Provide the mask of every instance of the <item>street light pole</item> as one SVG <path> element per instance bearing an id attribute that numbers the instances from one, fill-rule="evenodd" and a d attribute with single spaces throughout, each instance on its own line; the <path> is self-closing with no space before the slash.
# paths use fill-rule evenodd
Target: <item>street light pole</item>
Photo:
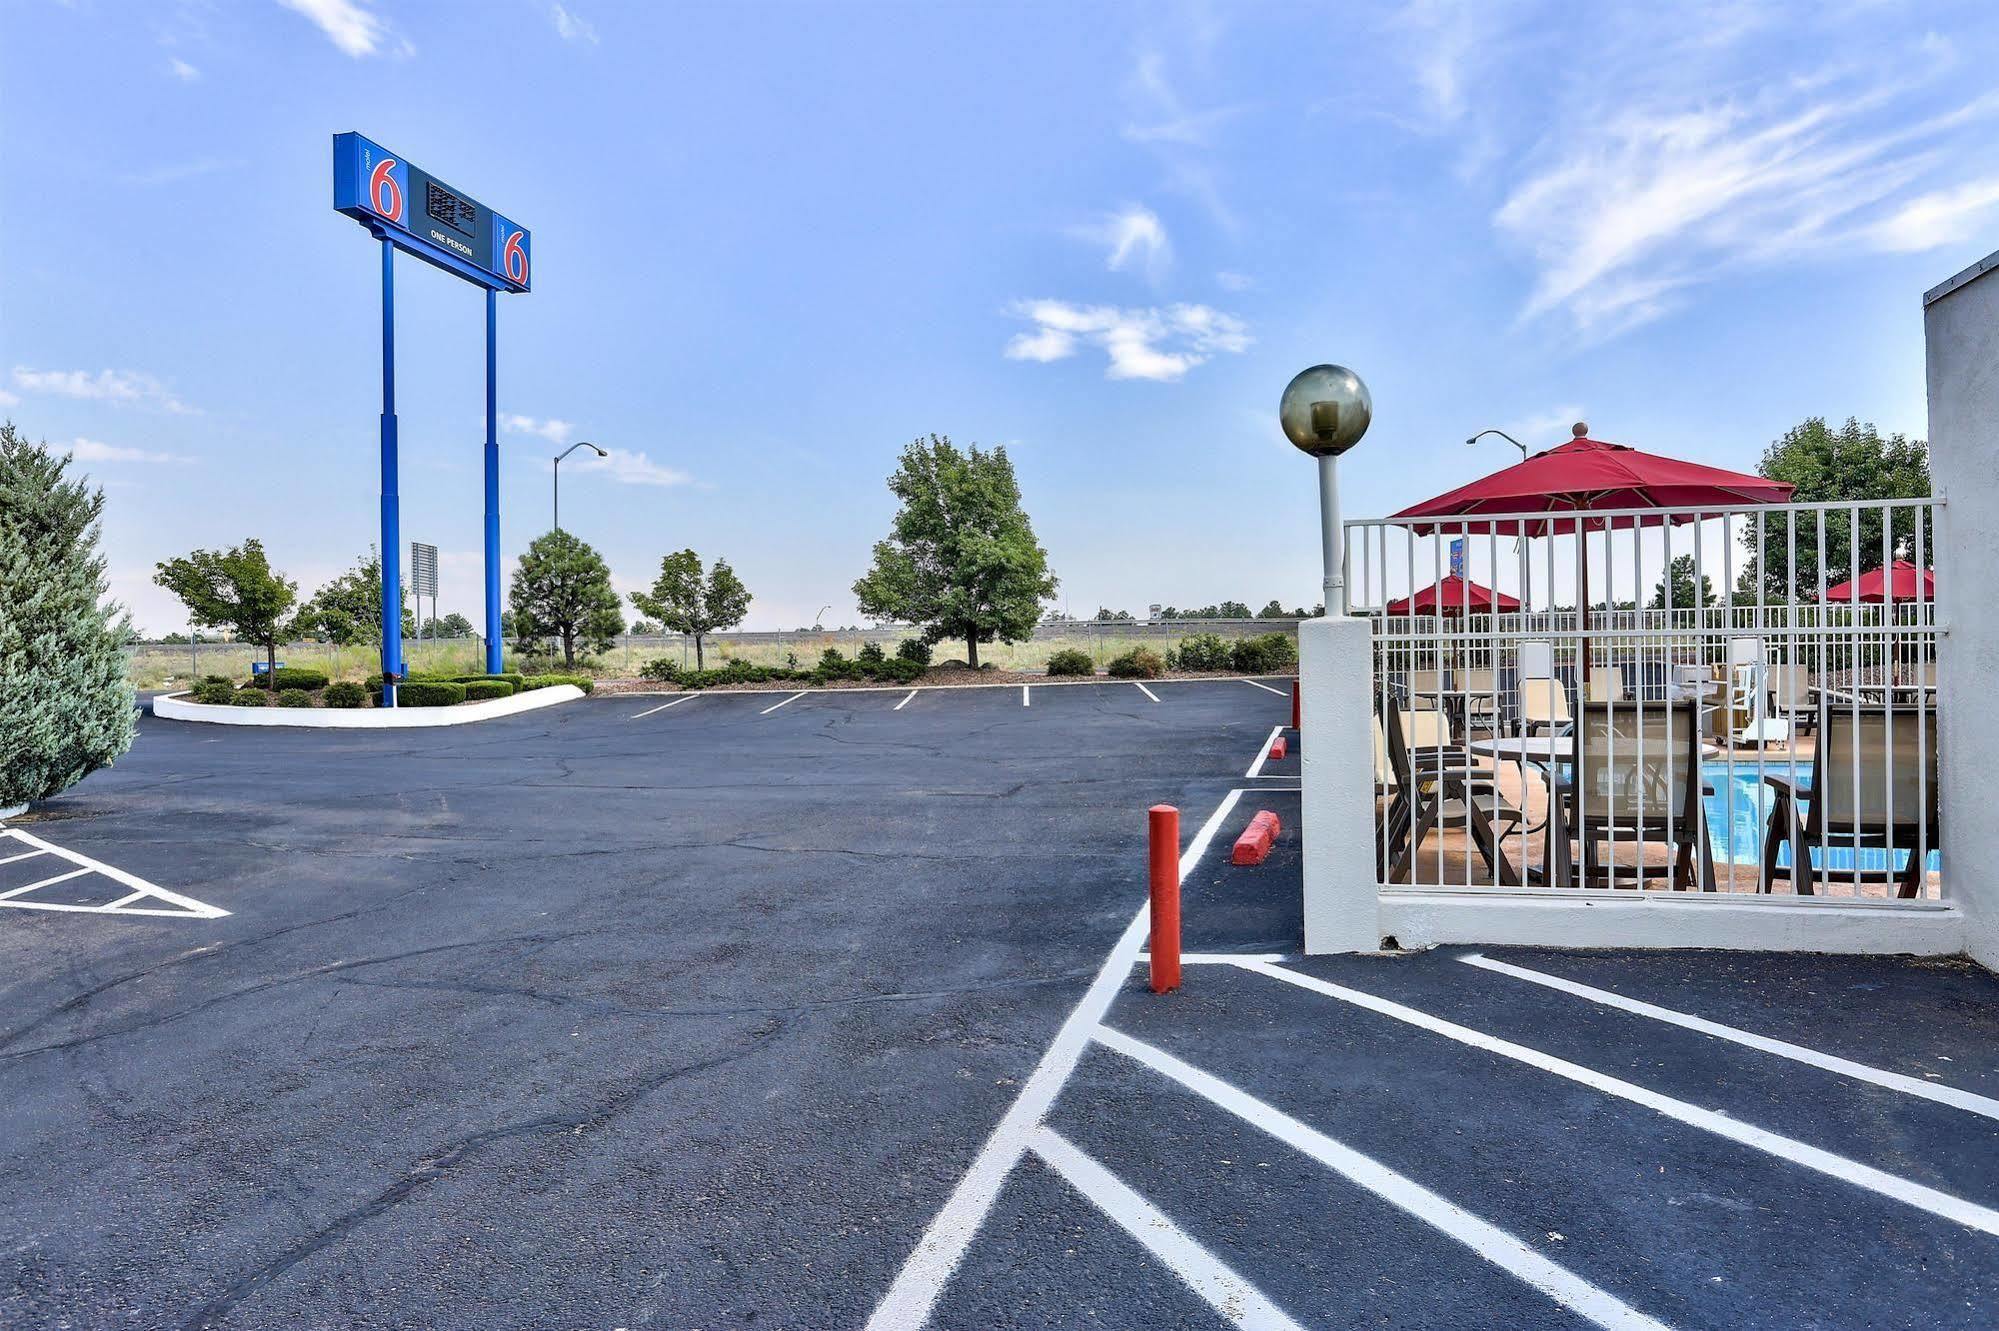
<path id="1" fill-rule="evenodd" d="M 1530 598 L 1531 572 L 1529 553 L 1522 534 L 1516 529 L 1515 547 L 1519 558 L 1519 597 L 1523 612 L 1527 609 Z M 1466 440 L 1467 447 L 1476 445 L 1480 439 L 1489 434 L 1498 436 L 1520 449 L 1522 461 L 1526 461 L 1529 455 L 1529 447 L 1501 429 L 1490 428 L 1481 431 Z"/>
<path id="2" fill-rule="evenodd" d="M 1324 363 L 1300 372 L 1287 386 L 1280 401 L 1280 423 L 1288 439 L 1303 452 L 1317 458 L 1320 490 L 1324 612 L 1327 617 L 1344 617 L 1346 610 L 1343 545 L 1336 469 L 1337 459 L 1359 441 L 1371 422 L 1371 397 L 1364 383 L 1349 368 Z"/>
<path id="3" fill-rule="evenodd" d="M 608 457 L 607 452 L 589 441 L 579 441 L 554 457 L 553 476 L 553 501 L 552 522 L 553 530 L 560 531 L 559 518 L 559 467 L 561 461 L 579 448 L 590 448 L 600 457 Z"/>

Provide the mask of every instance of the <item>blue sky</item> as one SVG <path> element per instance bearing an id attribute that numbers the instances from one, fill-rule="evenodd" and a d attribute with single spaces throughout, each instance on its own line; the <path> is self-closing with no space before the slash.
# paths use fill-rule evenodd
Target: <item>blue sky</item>
<path id="1" fill-rule="evenodd" d="M 1766 442 L 1811 413 L 1924 432 L 1920 292 L 1999 246 L 1999 12 L 1988 4 L 833 5 L 247 0 L 170 3 L 10 0 L 0 10 L 0 409 L 31 434 L 72 449 L 109 494 L 105 541 L 116 593 L 152 631 L 179 626 L 176 604 L 149 583 L 159 558 L 256 535 L 307 593 L 376 539 L 377 257 L 363 230 L 330 209 L 330 135 L 357 129 L 534 229 L 535 292 L 502 300 L 503 540 L 509 556 L 549 525 L 549 455 L 584 437 L 615 450 L 608 464 L 564 464 L 563 524 L 598 545 L 626 590 L 682 545 L 732 560 L 756 595 L 754 627 L 855 619 L 850 589 L 893 510 L 883 482 L 904 442 L 928 431 L 1009 448 L 1070 610 L 1317 595 L 1313 470 L 1276 432 L 1275 399 L 1294 370 L 1324 359 L 1352 365 L 1374 390 L 1376 425 L 1343 469 L 1349 516 L 1383 514 L 1507 462 L 1505 444 L 1461 442 L 1486 425 L 1550 446 L 1585 418 L 1596 436 L 1749 470 Z M 403 532 L 443 550 L 444 606 L 478 617 L 483 297 L 437 270 L 403 259 L 399 287 Z"/>

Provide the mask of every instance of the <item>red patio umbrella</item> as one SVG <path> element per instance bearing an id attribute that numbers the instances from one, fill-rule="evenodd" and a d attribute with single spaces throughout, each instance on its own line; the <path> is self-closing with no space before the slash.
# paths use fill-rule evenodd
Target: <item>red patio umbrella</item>
<path id="1" fill-rule="evenodd" d="M 1409 596 L 1388 603 L 1383 609 L 1387 615 L 1416 615 L 1508 612 L 1518 610 L 1521 604 L 1517 598 L 1454 575 L 1449 575 L 1430 586 L 1421 589 Z"/>
<path id="2" fill-rule="evenodd" d="M 1403 523 L 1420 535 L 1434 530 L 1491 532 L 1536 537 L 1558 531 L 1594 531 L 1687 522 L 1693 514 L 1672 513 L 1558 521 L 1556 515 L 1635 509 L 1724 508 L 1789 501 L 1795 487 L 1761 477 L 1674 459 L 1587 437 L 1587 425 L 1577 424 L 1570 441 L 1393 515 L 1394 521 L 1415 518 L 1460 519 L 1481 514 L 1548 514 L 1537 521 Z M 1586 636 L 1590 618 L 1586 557 L 1581 557 L 1581 618 Z M 1589 678 L 1590 661 L 1586 637 L 1581 652 L 1583 678 Z"/>
<path id="3" fill-rule="evenodd" d="M 1909 560 L 1895 559 L 1887 570 L 1876 568 L 1855 579 L 1842 582 L 1828 589 L 1824 596 L 1827 601 L 1845 600 L 1876 604 L 1918 600 L 1920 586 L 1920 600 L 1933 601 L 1935 597 L 1934 570 L 1920 570 Z"/>

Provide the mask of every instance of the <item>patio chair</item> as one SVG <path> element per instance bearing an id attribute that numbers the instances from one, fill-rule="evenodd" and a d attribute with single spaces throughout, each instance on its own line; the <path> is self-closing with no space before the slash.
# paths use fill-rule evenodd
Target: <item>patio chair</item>
<path id="1" fill-rule="evenodd" d="M 1515 663 L 1517 676 L 1522 679 L 1551 678 L 1555 677 L 1553 643 L 1543 640 L 1528 640 L 1517 643 Z"/>
<path id="2" fill-rule="evenodd" d="M 1404 672 L 1404 698 L 1408 710 L 1438 710 L 1441 704 L 1442 672 L 1438 670 L 1424 669 L 1411 669 Z"/>
<path id="3" fill-rule="evenodd" d="M 1768 772 L 1762 779 L 1775 792 L 1762 853 L 1761 890 L 1770 892 L 1777 877 L 1789 879 L 1798 895 L 1813 895 L 1818 874 L 1855 883 L 1894 883 L 1902 899 L 1919 896 L 1926 871 L 1920 847 L 1939 847 L 1936 708 L 1914 705 L 1854 707 L 1822 705 L 1809 785 Z M 1812 855 L 1821 848 L 1849 850 L 1854 867 L 1836 870 L 1815 863 Z M 1865 848 L 1885 851 L 1883 868 L 1861 869 L 1859 852 Z M 1787 839 L 1791 847 L 1791 864 L 1778 866 L 1776 853 Z M 1897 869 L 1896 852 L 1907 851 L 1907 864 Z"/>
<path id="4" fill-rule="evenodd" d="M 1499 734 L 1500 706 L 1495 670 L 1463 667 L 1452 672 L 1453 691 L 1466 731 L 1481 730 L 1490 735 Z"/>
<path id="5" fill-rule="evenodd" d="M 1791 729 L 1788 719 L 1769 716 L 1769 677 L 1764 640 L 1760 637 L 1740 636 L 1729 638 L 1727 646 L 1727 725 L 1735 745 L 1754 745 L 1789 742 Z"/>
<path id="6" fill-rule="evenodd" d="M 1555 854 L 1568 858 L 1571 838 L 1581 846 L 1583 886 L 1617 886 L 1621 877 L 1640 887 L 1647 876 L 1670 875 L 1674 889 L 1715 890 L 1715 874 L 1702 797 L 1709 789 L 1702 778 L 1698 703 L 1687 700 L 1667 705 L 1592 701 L 1583 704 L 1576 729 L 1577 751 L 1574 775 L 1557 785 L 1555 812 L 1568 823 L 1563 829 L 1550 822 L 1550 844 Z M 1638 864 L 1623 867 L 1604 857 L 1601 848 L 1619 843 L 1668 844 L 1672 856 L 1666 865 Z M 1562 865 L 1561 881 L 1577 881 L 1572 860 Z"/>
<path id="7" fill-rule="evenodd" d="M 1622 702 L 1626 696 L 1622 671 L 1606 667 L 1592 672 L 1588 681 L 1588 701 L 1598 703 Z"/>
<path id="8" fill-rule="evenodd" d="M 1519 684 L 1520 710 L 1523 734 L 1529 736 L 1539 733 L 1555 734 L 1565 731 L 1572 721 L 1567 691 L 1561 681 L 1553 678 L 1523 678 Z"/>
<path id="9" fill-rule="evenodd" d="M 1391 697 L 1384 726 L 1389 766 L 1401 803 L 1399 814 L 1392 801 L 1389 813 L 1390 839 L 1394 842 L 1387 880 L 1392 883 L 1408 882 L 1416 856 L 1431 830 L 1466 828 L 1494 878 L 1503 885 L 1518 886 L 1519 875 L 1498 844 L 1502 829 L 1522 823 L 1524 815 L 1498 796 L 1491 771 L 1471 766 L 1466 755 L 1448 748 L 1448 721 L 1443 713 L 1401 712 Z M 1446 743 L 1424 747 L 1422 741 L 1442 738 Z M 1398 825 L 1407 830 L 1399 837 L 1394 835 Z"/>
<path id="10" fill-rule="evenodd" d="M 1791 725 L 1793 735 L 1815 727 L 1817 722 L 1818 707 L 1811 693 L 1809 668 L 1801 663 L 1785 662 L 1771 666 L 1770 673 L 1774 711 Z"/>

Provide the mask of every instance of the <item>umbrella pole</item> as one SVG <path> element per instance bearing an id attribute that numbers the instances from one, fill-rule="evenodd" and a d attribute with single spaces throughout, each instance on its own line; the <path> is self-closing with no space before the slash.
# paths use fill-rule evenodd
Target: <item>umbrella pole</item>
<path id="1" fill-rule="evenodd" d="M 1580 670 L 1583 697 L 1587 698 L 1591 671 L 1589 634 L 1591 614 L 1587 560 L 1587 540 L 1586 531 L 1578 530 L 1578 555 L 1581 589 L 1581 600 L 1579 608 L 1579 620 L 1582 632 L 1579 642 Z"/>

